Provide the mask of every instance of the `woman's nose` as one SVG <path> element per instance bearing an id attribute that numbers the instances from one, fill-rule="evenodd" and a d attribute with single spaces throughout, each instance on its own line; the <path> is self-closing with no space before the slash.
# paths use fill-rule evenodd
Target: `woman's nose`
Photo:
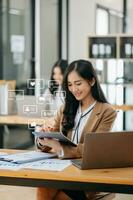
<path id="1" fill-rule="evenodd" d="M 73 86 L 72 88 L 72 92 L 74 92 L 78 91 L 77 87 Z"/>

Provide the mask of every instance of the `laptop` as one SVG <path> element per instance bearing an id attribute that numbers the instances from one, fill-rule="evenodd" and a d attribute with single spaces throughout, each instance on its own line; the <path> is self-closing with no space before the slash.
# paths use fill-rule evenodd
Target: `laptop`
<path id="1" fill-rule="evenodd" d="M 72 160 L 72 164 L 76 166 L 81 169 L 86 169 L 107 168 L 125 167 L 129 167 L 133 166 L 133 131 L 127 131 L 123 132 L 117 132 L 97 133 L 89 133 L 85 135 L 84 147 L 83 151 L 83 155 L 82 159 L 76 159 Z"/>
<path id="2" fill-rule="evenodd" d="M 55 110 L 50 110 L 49 105 L 42 101 L 41 103 L 41 101 L 39 102 L 36 96 L 28 95 L 17 95 L 16 98 L 17 110 L 17 114 L 21 116 L 31 117 L 38 118 L 53 117 L 55 113 Z"/>

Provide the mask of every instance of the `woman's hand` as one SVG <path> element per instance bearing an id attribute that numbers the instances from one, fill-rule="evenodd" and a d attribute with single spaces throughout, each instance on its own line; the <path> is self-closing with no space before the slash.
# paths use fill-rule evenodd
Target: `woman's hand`
<path id="1" fill-rule="evenodd" d="M 45 124 L 41 126 L 36 126 L 35 131 L 38 132 L 49 132 L 54 131 L 52 132 L 57 131 L 59 131 L 54 127 L 53 123 L 48 123 L 50 124 L 46 125 Z"/>
<path id="2" fill-rule="evenodd" d="M 38 142 L 41 146 L 42 144 L 42 147 L 46 147 L 44 148 L 48 147 L 53 151 L 51 152 L 57 153 L 62 150 L 62 146 L 61 145 L 58 141 L 54 139 L 42 138 L 38 138 L 37 140 L 37 144 Z"/>
<path id="3" fill-rule="evenodd" d="M 62 149 L 61 145 L 60 144 L 57 140 L 52 139 L 40 138 L 38 137 L 36 140 L 36 141 L 38 148 L 45 152 L 49 152 L 51 150 L 53 152 L 58 152 L 58 150 Z M 50 124 L 46 125 L 45 124 L 41 126 L 36 126 L 35 131 L 38 132 L 45 132 L 58 131 L 53 125 L 53 123 L 48 123 Z"/>

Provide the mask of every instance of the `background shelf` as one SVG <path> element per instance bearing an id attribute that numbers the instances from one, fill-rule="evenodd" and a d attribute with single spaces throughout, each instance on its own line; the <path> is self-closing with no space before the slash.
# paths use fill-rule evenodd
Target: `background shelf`
<path id="1" fill-rule="evenodd" d="M 105 36 L 97 35 L 93 35 L 88 37 L 88 55 L 89 59 L 122 59 L 126 60 L 133 61 L 133 35 L 122 34 L 120 35 L 109 35 Z"/>

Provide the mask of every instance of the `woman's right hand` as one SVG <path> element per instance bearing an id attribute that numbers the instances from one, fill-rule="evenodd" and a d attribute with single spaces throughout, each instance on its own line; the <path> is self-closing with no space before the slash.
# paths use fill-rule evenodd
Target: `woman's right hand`
<path id="1" fill-rule="evenodd" d="M 53 130 L 53 132 L 58 130 L 56 129 L 55 128 L 51 122 L 51 124 L 49 123 L 48 125 L 36 126 L 35 131 L 38 132 L 52 132 Z"/>

